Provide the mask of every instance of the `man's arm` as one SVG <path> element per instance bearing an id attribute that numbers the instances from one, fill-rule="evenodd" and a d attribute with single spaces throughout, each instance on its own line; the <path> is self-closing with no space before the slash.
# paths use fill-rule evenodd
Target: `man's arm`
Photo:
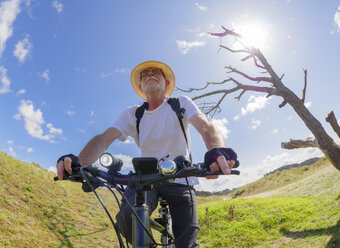
<path id="1" fill-rule="evenodd" d="M 200 134 L 202 137 L 205 143 L 207 150 L 212 150 L 210 149 L 221 147 L 225 147 L 226 145 L 224 140 L 223 139 L 221 134 L 211 122 L 209 122 L 204 114 L 198 114 L 191 117 L 190 121 L 192 124 Z"/>
<path id="2" fill-rule="evenodd" d="M 96 136 L 90 140 L 87 144 L 79 154 L 78 156 L 84 165 L 90 165 L 94 163 L 99 157 L 102 153 L 106 151 L 109 146 L 113 143 L 113 141 L 121 136 L 121 133 L 118 129 L 111 127 L 101 134 Z M 72 171 L 71 166 L 72 162 L 71 158 L 67 157 L 65 159 L 58 162 L 56 166 L 57 168 L 57 173 L 60 180 L 62 180 L 64 173 L 64 169 L 72 176 Z"/>
<path id="3" fill-rule="evenodd" d="M 106 130 L 106 131 L 99 135 L 98 135 L 91 139 L 79 154 L 78 156 L 84 165 L 90 165 L 94 163 L 99 157 L 102 153 L 106 151 L 108 148 L 113 142 L 113 141 L 121 136 L 121 132 L 118 129 L 111 127 Z"/>
<path id="4" fill-rule="evenodd" d="M 225 141 L 220 133 L 212 123 L 208 121 L 204 114 L 198 114 L 191 117 L 190 121 L 202 137 L 205 143 L 207 150 L 210 150 L 214 148 L 219 148 L 226 147 Z M 235 162 L 234 160 L 227 161 L 224 156 L 217 157 L 216 162 L 210 165 L 210 171 L 216 171 L 220 169 L 225 174 L 230 174 L 230 169 L 234 166 Z M 209 179 L 217 178 L 219 176 L 210 176 Z"/>

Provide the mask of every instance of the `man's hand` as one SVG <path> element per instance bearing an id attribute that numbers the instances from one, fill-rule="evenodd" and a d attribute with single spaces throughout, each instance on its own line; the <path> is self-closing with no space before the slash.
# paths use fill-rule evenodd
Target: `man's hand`
<path id="1" fill-rule="evenodd" d="M 79 158 L 76 156 L 72 154 L 68 154 L 68 155 L 61 156 L 58 160 L 56 165 L 58 177 L 60 181 L 61 180 L 65 177 L 63 176 L 72 175 L 73 171 L 71 170 L 74 169 L 78 168 L 82 166 L 82 164 Z"/>
<path id="2" fill-rule="evenodd" d="M 205 156 L 205 162 L 206 166 L 209 166 L 211 172 L 212 171 L 216 171 L 221 170 L 224 174 L 228 175 L 232 172 L 230 170 L 232 169 L 235 164 L 235 162 L 237 159 L 237 154 L 230 148 L 214 148 L 206 153 Z M 213 176 L 208 176 L 205 178 L 210 179 L 214 179 L 218 178 L 218 174 Z"/>

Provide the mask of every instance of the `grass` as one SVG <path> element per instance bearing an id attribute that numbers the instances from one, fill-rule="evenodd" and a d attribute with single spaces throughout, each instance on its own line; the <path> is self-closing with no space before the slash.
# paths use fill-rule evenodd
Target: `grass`
<path id="1" fill-rule="evenodd" d="M 213 202 L 199 206 L 199 218 L 200 228 L 199 239 L 202 247 L 274 247 L 278 239 L 284 238 L 290 242 L 293 247 L 325 247 L 332 237 L 332 243 L 339 247 L 340 241 L 336 234 L 339 230 L 340 209 L 338 201 L 328 199 L 305 197 L 306 198 L 282 197 L 265 198 L 237 199 L 226 201 Z"/>
<path id="2" fill-rule="evenodd" d="M 0 193 L 0 247 L 88 247 L 95 242 L 101 247 L 111 247 L 117 243 L 114 231 L 104 211 L 93 195 L 82 192 L 80 184 L 68 182 L 53 182 L 54 174 L 47 171 L 38 165 L 33 163 L 25 163 L 14 159 L 4 153 L 0 153 L 0 183 L 2 186 Z M 117 212 L 117 207 L 113 204 L 112 199 L 106 191 L 102 190 L 100 192 L 112 213 Z"/>
<path id="3" fill-rule="evenodd" d="M 340 247 L 340 173 L 328 164 L 327 160 L 323 159 L 307 169 L 303 167 L 294 169 L 265 177 L 256 182 L 238 189 L 244 191 L 239 195 L 250 197 L 271 190 L 275 190 L 275 196 L 260 198 L 240 198 L 225 200 L 228 196 L 197 197 L 200 227 L 199 240 L 202 247 L 335 247 Z M 118 242 L 110 222 L 100 204 L 92 193 L 83 193 L 79 184 L 68 182 L 54 182 L 52 178 L 56 175 L 47 171 L 35 163 L 25 163 L 14 159 L 4 153 L 0 153 L 0 183 L 2 187 L 0 191 L 0 247 L 118 247 Z M 113 217 L 118 210 L 110 193 L 105 190 L 98 190 Z"/>

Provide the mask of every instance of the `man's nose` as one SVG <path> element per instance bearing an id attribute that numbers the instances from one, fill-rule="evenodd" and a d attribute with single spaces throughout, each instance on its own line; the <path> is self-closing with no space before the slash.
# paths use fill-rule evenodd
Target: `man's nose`
<path id="1" fill-rule="evenodd" d="M 147 75 L 150 76 L 150 75 L 154 75 L 155 74 L 151 71 L 153 70 L 149 70 L 148 72 L 147 70 Z"/>

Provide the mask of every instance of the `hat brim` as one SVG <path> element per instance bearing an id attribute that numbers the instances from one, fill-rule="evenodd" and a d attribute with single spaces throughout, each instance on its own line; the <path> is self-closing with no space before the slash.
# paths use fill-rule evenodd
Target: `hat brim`
<path id="1" fill-rule="evenodd" d="M 131 82 L 133 87 L 135 91 L 142 99 L 146 100 L 147 98 L 144 92 L 141 90 L 140 85 L 141 84 L 140 79 L 140 73 L 144 70 L 148 68 L 157 68 L 161 69 L 164 74 L 166 79 L 170 82 L 168 86 L 165 90 L 165 96 L 167 97 L 171 95 L 174 89 L 175 85 L 175 77 L 174 73 L 170 67 L 164 63 L 157 61 L 145 61 L 136 66 L 131 73 Z"/>

